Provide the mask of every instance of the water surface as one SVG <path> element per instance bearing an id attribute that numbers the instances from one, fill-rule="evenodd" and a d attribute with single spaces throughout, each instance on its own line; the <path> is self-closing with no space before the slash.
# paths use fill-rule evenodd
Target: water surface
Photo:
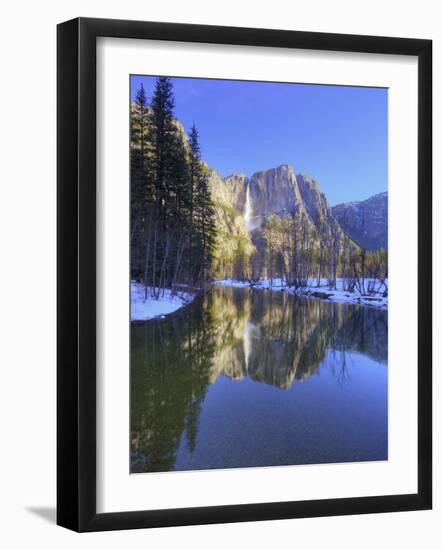
<path id="1" fill-rule="evenodd" d="M 379 460 L 387 460 L 387 312 L 366 307 L 298 298 L 276 291 L 216 287 L 189 306 L 162 319 L 131 325 L 131 472 L 149 472 Z"/>

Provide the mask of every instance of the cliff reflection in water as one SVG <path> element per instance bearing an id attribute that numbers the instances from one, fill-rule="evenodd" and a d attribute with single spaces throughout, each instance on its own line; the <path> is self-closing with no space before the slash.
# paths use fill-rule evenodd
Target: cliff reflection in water
<path id="1" fill-rule="evenodd" d="M 387 364 L 387 313 L 381 310 L 296 298 L 283 292 L 217 287 L 188 307 L 164 319 L 131 326 L 131 472 L 167 471 L 175 469 L 178 447 L 186 444 L 186 452 L 192 456 L 199 436 L 199 419 L 202 406 L 210 387 L 225 377 L 233 381 L 251 381 L 272 386 L 281 390 L 297 391 L 297 383 L 306 380 L 321 368 L 327 368 L 337 380 L 337 387 L 346 380 L 349 357 L 361 353 L 375 362 Z M 229 397 L 224 396 L 223 407 L 229 407 Z M 213 398 L 212 408 L 222 406 Z M 220 467 L 206 463 L 201 467 Z M 278 392 L 271 398 L 279 400 Z"/>

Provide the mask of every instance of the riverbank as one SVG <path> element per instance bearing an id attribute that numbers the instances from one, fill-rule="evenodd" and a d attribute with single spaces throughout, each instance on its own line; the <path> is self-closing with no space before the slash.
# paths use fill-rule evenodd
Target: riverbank
<path id="1" fill-rule="evenodd" d="M 320 285 L 313 279 L 308 281 L 308 286 L 297 289 L 291 288 L 280 279 L 273 279 L 272 286 L 270 279 L 264 279 L 254 284 L 233 279 L 215 280 L 216 285 L 227 287 L 246 288 L 250 287 L 256 289 L 287 292 L 297 296 L 308 298 L 373 307 L 386 310 L 388 303 L 388 297 L 383 295 L 385 288 L 380 289 L 380 291 L 369 294 L 362 294 L 358 291 L 350 292 L 343 289 L 343 279 L 337 279 L 337 289 L 331 289 L 326 279 L 320 279 Z M 148 296 L 145 300 L 145 288 L 143 284 L 131 281 L 131 321 L 144 321 L 156 318 L 162 318 L 190 304 L 196 296 L 196 292 L 180 291 L 173 296 L 171 289 L 165 289 L 164 294 L 157 300 L 151 296 L 151 288 L 148 286 Z M 365 287 L 369 285 L 370 280 L 365 280 Z M 376 283 L 375 288 L 379 287 Z"/>
<path id="2" fill-rule="evenodd" d="M 250 287 L 257 289 L 268 289 L 274 291 L 284 291 L 298 296 L 329 301 L 374 307 L 381 309 L 387 309 L 388 303 L 388 296 L 382 296 L 386 290 L 384 286 L 379 290 L 380 285 L 376 282 L 375 287 L 378 291 L 368 294 L 362 294 L 356 290 L 353 293 L 343 289 L 344 283 L 344 279 L 337 279 L 337 289 L 332 289 L 328 284 L 327 279 L 320 279 L 320 286 L 315 278 L 308 281 L 308 286 L 296 289 L 289 287 L 285 282 L 280 279 L 273 279 L 272 286 L 270 279 L 265 279 L 253 284 L 232 279 L 216 280 L 215 284 L 222 286 L 229 287 L 245 288 Z M 365 279 L 365 289 L 373 281 Z M 388 284 L 386 280 L 386 288 Z"/>
<path id="3" fill-rule="evenodd" d="M 165 289 L 164 294 L 157 300 L 151 296 L 151 287 L 147 288 L 147 299 L 145 299 L 145 288 L 143 284 L 131 280 L 131 321 L 143 321 L 159 317 L 162 318 L 167 315 L 176 311 L 192 302 L 196 295 L 196 293 L 181 291 L 173 295 L 171 289 Z"/>

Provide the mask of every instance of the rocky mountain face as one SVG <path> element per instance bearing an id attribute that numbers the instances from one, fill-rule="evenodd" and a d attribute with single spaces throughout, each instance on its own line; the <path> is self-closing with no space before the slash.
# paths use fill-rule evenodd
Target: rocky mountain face
<path id="1" fill-rule="evenodd" d="M 295 212 L 296 210 L 304 207 L 302 198 L 297 183 L 296 177 L 291 167 L 287 165 L 283 165 L 276 168 L 254 173 L 248 182 L 251 208 L 250 215 L 250 222 L 251 228 L 256 228 L 262 225 L 263 223 L 270 214 L 283 214 Z"/>
<path id="2" fill-rule="evenodd" d="M 238 172 L 222 180 L 214 171 L 211 180 L 211 188 L 216 204 L 228 205 L 241 215 L 244 223 L 243 236 L 247 233 L 254 235 L 263 225 L 265 221 L 271 214 L 284 215 L 300 211 L 305 213 L 312 224 L 319 232 L 326 227 L 333 228 L 348 236 L 357 245 L 372 251 L 381 248 L 387 249 L 387 193 L 378 194 L 364 201 L 346 203 L 331 207 L 316 181 L 306 175 L 295 173 L 290 165 L 282 165 L 278 167 L 254 173 L 250 178 Z M 240 219 L 236 222 L 241 225 Z"/>
<path id="3" fill-rule="evenodd" d="M 234 258 L 240 253 L 247 258 L 254 252 L 255 248 L 252 242 L 251 237 L 246 226 L 243 211 L 245 203 L 246 193 L 246 187 L 242 181 L 242 176 L 232 176 L 229 182 L 222 180 L 215 170 L 208 169 L 209 183 L 214 204 L 218 237 L 218 241 L 215 253 L 215 269 L 223 271 L 225 265 L 229 265 L 233 263 Z"/>
<path id="4" fill-rule="evenodd" d="M 324 194 L 320 190 L 318 183 L 308 176 L 300 174 L 296 176 L 298 187 L 306 209 L 312 222 L 317 226 L 326 220 L 331 219 L 332 211 Z"/>
<path id="5" fill-rule="evenodd" d="M 235 173 L 230 176 L 224 179 L 224 184 L 226 191 L 227 197 L 229 198 L 231 205 L 235 208 L 240 212 L 244 212 L 246 204 L 247 191 L 247 187 L 248 179 L 244 174 L 240 173 Z"/>
<path id="6" fill-rule="evenodd" d="M 331 209 L 324 194 L 320 190 L 318 183 L 308 176 L 295 173 L 290 165 L 282 165 L 278 167 L 258 172 L 248 178 L 243 174 L 233 174 L 224 180 L 214 178 L 211 183 L 214 199 L 220 202 L 227 203 L 243 215 L 247 229 L 251 233 L 262 227 L 267 218 L 272 214 L 280 215 L 291 214 L 298 211 L 304 213 L 312 225 L 320 229 L 323 224 L 333 225 L 340 231 Z"/>
<path id="7" fill-rule="evenodd" d="M 350 237 L 353 241 L 361 247 L 371 251 L 383 248 L 387 251 L 387 219 L 388 215 L 387 208 L 388 195 L 386 192 L 375 195 L 364 201 L 339 204 L 332 209 L 333 214 L 343 229 Z"/>

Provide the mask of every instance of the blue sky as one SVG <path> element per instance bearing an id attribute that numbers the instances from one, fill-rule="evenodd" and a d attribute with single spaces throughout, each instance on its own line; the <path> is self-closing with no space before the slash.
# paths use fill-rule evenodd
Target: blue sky
<path id="1" fill-rule="evenodd" d="M 368 88 L 181 78 L 173 78 L 175 101 L 175 114 L 188 132 L 194 122 L 199 132 L 203 160 L 224 178 L 234 172 L 242 172 L 249 176 L 254 172 L 284 164 L 290 164 L 297 173 L 307 174 L 316 180 L 332 205 L 347 201 L 364 199 L 387 190 L 387 124 L 388 90 L 379 88 Z M 155 77 L 131 76 L 131 98 L 135 96 L 142 81 L 150 101 L 154 89 Z"/>

